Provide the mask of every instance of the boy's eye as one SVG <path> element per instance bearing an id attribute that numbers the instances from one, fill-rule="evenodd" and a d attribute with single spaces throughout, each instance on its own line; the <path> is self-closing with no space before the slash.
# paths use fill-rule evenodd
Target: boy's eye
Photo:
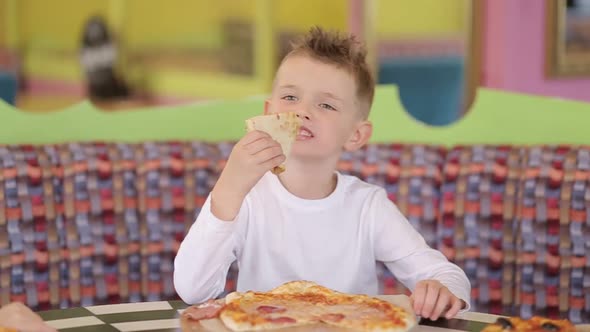
<path id="1" fill-rule="evenodd" d="M 320 107 L 328 110 L 332 110 L 335 111 L 336 109 L 332 106 L 328 104 L 323 103 L 319 105 L 321 106 Z"/>
<path id="2" fill-rule="evenodd" d="M 292 95 L 288 95 L 281 98 L 284 100 L 291 101 L 295 101 L 296 99 L 296 97 Z"/>

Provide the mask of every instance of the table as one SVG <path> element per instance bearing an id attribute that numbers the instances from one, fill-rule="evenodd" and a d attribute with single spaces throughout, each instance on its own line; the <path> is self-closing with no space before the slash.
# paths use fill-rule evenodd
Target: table
<path id="1" fill-rule="evenodd" d="M 133 332 L 137 331 L 164 332 L 180 331 L 180 313 L 188 306 L 181 301 L 158 301 L 154 302 L 131 303 L 82 307 L 57 310 L 42 311 L 38 314 L 50 325 L 63 332 Z M 451 320 L 441 319 L 437 321 L 422 320 L 419 326 L 414 328 L 412 332 L 437 332 L 480 331 L 486 323 L 495 321 L 498 316 L 473 312 L 466 312 Z M 406 301 L 407 297 L 400 295 L 388 296 L 378 296 L 384 299 L 394 302 Z"/>

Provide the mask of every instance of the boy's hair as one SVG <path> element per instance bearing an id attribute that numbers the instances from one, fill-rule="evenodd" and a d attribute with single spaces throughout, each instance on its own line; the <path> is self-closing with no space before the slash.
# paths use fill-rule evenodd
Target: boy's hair
<path id="1" fill-rule="evenodd" d="M 368 118 L 374 95 L 374 84 L 373 76 L 366 61 L 367 52 L 363 44 L 357 41 L 354 35 L 343 36 L 337 32 L 326 31 L 319 27 L 312 27 L 306 35 L 291 44 L 292 50 L 288 53 L 286 57 L 295 54 L 303 54 L 325 63 L 335 65 L 348 71 L 354 78 L 357 88 L 357 97 L 361 103 L 360 108 L 364 119 Z"/>

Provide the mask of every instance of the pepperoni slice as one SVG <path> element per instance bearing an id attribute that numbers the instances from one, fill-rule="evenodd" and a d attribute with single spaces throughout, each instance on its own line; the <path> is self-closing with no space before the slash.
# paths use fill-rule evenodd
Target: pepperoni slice
<path id="1" fill-rule="evenodd" d="M 285 308 L 272 306 L 266 305 L 262 305 L 264 306 L 259 306 L 257 309 L 258 312 L 263 313 L 282 313 L 287 311 L 287 309 Z"/>
<path id="2" fill-rule="evenodd" d="M 218 317 L 221 310 L 223 309 L 224 305 L 221 301 L 210 300 L 200 305 L 191 306 L 184 311 L 182 315 L 188 318 L 193 320 L 197 320 L 210 319 Z"/>
<path id="3" fill-rule="evenodd" d="M 321 316 L 320 319 L 325 322 L 339 322 L 345 318 L 345 315 L 337 313 L 329 313 L 331 314 L 326 314 Z"/>

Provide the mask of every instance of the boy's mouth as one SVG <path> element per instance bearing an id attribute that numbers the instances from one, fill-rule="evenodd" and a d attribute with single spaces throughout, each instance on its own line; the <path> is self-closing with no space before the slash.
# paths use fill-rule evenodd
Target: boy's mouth
<path id="1" fill-rule="evenodd" d="M 310 130 L 303 126 L 301 126 L 297 135 L 297 140 L 308 140 L 314 137 L 313 133 Z"/>

